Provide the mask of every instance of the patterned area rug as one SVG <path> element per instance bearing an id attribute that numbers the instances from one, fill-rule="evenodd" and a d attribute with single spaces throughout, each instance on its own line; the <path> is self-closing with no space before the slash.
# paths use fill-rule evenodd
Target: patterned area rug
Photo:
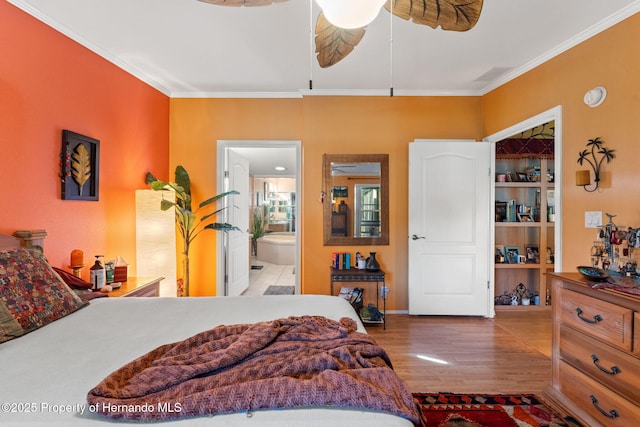
<path id="1" fill-rule="evenodd" d="M 295 292 L 295 286 L 290 286 L 272 285 L 267 288 L 263 294 L 264 295 L 293 295 Z"/>
<path id="2" fill-rule="evenodd" d="M 424 427 L 528 427 L 549 427 L 572 426 L 556 415 L 533 394 L 517 395 L 487 395 L 436 393 L 413 393 L 414 400 L 418 406 L 422 419 Z"/>

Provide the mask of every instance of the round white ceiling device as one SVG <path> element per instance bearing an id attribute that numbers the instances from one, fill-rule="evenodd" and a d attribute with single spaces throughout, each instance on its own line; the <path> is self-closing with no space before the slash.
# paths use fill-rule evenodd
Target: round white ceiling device
<path id="1" fill-rule="evenodd" d="M 601 86 L 598 86 L 586 92 L 584 99 L 584 103 L 590 107 L 596 107 L 600 105 L 605 100 L 607 92 L 605 88 Z"/>

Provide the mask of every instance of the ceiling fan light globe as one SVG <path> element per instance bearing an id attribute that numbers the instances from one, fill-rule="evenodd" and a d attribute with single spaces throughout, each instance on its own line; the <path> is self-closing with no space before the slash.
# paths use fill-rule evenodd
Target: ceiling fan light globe
<path id="1" fill-rule="evenodd" d="M 319 5 L 328 21 L 335 26 L 344 29 L 352 29 L 364 27 L 373 21 L 377 16 L 381 8 L 386 2 L 386 0 L 316 0 L 316 3 Z"/>

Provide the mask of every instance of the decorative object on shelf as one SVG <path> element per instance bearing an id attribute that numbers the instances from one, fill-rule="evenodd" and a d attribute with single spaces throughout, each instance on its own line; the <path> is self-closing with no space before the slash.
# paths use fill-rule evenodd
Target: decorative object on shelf
<path id="1" fill-rule="evenodd" d="M 590 165 L 594 173 L 594 178 L 595 188 L 588 190 L 587 186 L 591 185 L 590 172 L 589 170 L 580 170 L 576 172 L 576 186 L 582 186 L 588 192 L 593 192 L 598 189 L 599 185 L 602 161 L 606 160 L 608 164 L 615 156 L 613 150 L 603 147 L 604 142 L 598 136 L 587 143 L 587 148 L 579 153 L 579 157 L 577 161 L 581 166 L 585 160 Z M 601 154 L 600 159 L 596 158 L 596 154 Z"/>
<path id="2" fill-rule="evenodd" d="M 538 245 L 532 244 L 528 245 L 525 245 L 526 261 L 526 263 L 530 263 L 539 264 L 540 262 L 540 256 L 539 249 Z"/>
<path id="3" fill-rule="evenodd" d="M 506 291 L 501 295 L 496 297 L 494 300 L 495 305 L 521 305 L 526 306 L 531 305 L 532 299 L 533 297 L 534 301 L 534 305 L 539 305 L 539 300 L 538 293 L 530 291 L 523 283 L 519 283 L 511 292 Z M 538 297 L 536 304 L 535 296 Z"/>
<path id="4" fill-rule="evenodd" d="M 61 198 L 64 200 L 82 200 L 97 201 L 99 194 L 99 147 L 100 141 L 68 130 L 63 130 L 62 135 L 62 147 L 60 157 Z"/>
<path id="5" fill-rule="evenodd" d="M 366 259 L 366 270 L 376 272 L 380 270 L 380 265 L 377 260 L 376 257 L 376 252 L 370 252 L 370 256 Z"/>
<path id="6" fill-rule="evenodd" d="M 593 108 L 598 106 L 602 104 L 606 98 L 607 92 L 605 88 L 601 86 L 598 86 L 590 90 L 585 93 L 583 100 L 586 105 Z"/>
<path id="7" fill-rule="evenodd" d="M 638 276 L 637 261 L 633 256 L 633 252 L 638 246 L 640 235 L 640 229 L 630 227 L 626 230 L 621 226 L 616 225 L 612 220 L 616 215 L 604 213 L 609 219 L 608 223 L 601 227 L 590 251 L 592 267 L 596 267 L 600 266 L 605 270 L 609 270 L 614 272 L 618 272 L 627 276 Z"/>
<path id="8" fill-rule="evenodd" d="M 519 247 L 515 246 L 505 246 L 505 249 L 504 247 L 505 252 L 506 262 L 510 264 L 517 264 L 518 262 L 518 258 L 520 254 L 519 251 Z"/>
<path id="9" fill-rule="evenodd" d="M 184 289 L 184 296 L 189 296 L 190 289 L 189 272 L 189 252 L 191 243 L 201 232 L 207 229 L 226 232 L 233 230 L 240 230 L 236 226 L 226 223 L 211 222 L 210 220 L 227 208 L 217 209 L 199 218 L 197 216 L 200 209 L 210 206 L 230 195 L 240 194 L 236 191 L 228 191 L 212 197 L 200 203 L 196 209 L 192 211 L 191 198 L 191 180 L 184 166 L 178 165 L 175 170 L 175 182 L 166 182 L 159 180 L 151 173 L 147 171 L 145 182 L 151 185 L 152 189 L 158 191 L 171 190 L 176 193 L 176 202 L 163 199 L 161 203 L 161 210 L 168 210 L 173 208 L 175 212 L 175 221 L 183 241 Z M 181 292 L 178 287 L 178 297 Z"/>
<path id="10" fill-rule="evenodd" d="M 607 279 L 610 275 L 606 270 L 594 267 L 588 266 L 578 266 L 577 269 L 583 276 L 590 280 L 595 281 L 603 281 Z"/>

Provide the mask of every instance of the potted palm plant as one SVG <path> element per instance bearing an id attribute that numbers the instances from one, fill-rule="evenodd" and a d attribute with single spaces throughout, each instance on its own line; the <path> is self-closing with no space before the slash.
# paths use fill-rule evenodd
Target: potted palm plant
<path id="1" fill-rule="evenodd" d="M 190 287 L 189 270 L 189 255 L 190 245 L 201 232 L 208 229 L 226 232 L 239 229 L 231 224 L 214 222 L 215 216 L 227 208 L 215 209 L 215 202 L 233 194 L 240 194 L 236 191 L 228 191 L 212 197 L 200 203 L 196 209 L 192 211 L 191 184 L 189 175 L 183 166 L 178 165 L 175 170 L 175 182 L 167 182 L 159 180 L 151 173 L 147 172 L 145 182 L 150 185 L 152 189 L 157 191 L 166 190 L 171 190 L 175 192 L 175 202 L 163 199 L 160 206 L 163 211 L 175 208 L 175 221 L 183 243 L 183 251 L 184 275 L 182 283 L 184 288 L 184 294 L 179 284 L 178 288 L 178 296 L 189 296 Z M 202 214 L 201 210 L 208 213 Z"/>
<path id="2" fill-rule="evenodd" d="M 264 209 L 261 207 L 255 207 L 253 211 L 252 231 L 252 251 L 254 256 L 257 255 L 257 240 L 265 234 L 265 218 Z"/>

